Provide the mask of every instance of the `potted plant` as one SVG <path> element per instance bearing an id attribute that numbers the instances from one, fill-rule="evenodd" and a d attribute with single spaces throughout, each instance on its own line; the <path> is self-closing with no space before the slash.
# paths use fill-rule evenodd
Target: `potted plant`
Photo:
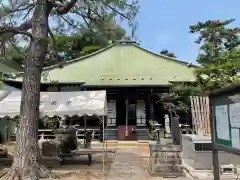
<path id="1" fill-rule="evenodd" d="M 155 139 L 153 132 L 154 129 L 153 124 L 154 124 L 152 120 L 149 120 L 149 135 L 148 133 L 149 140 L 154 141 Z"/>

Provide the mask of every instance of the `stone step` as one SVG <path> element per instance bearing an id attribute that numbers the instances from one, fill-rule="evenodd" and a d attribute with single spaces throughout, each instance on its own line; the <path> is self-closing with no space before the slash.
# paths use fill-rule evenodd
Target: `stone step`
<path id="1" fill-rule="evenodd" d="M 151 173 L 150 173 L 152 177 L 159 177 L 157 178 L 161 177 L 165 179 L 166 178 L 174 178 L 174 180 L 178 180 L 182 179 L 183 180 L 187 180 L 184 173 L 180 173 L 168 172 L 153 172 Z"/>
<path id="2" fill-rule="evenodd" d="M 157 165 L 153 165 L 153 166 L 149 168 L 150 172 L 151 175 L 153 176 L 170 177 L 177 177 L 184 176 L 185 174 L 183 170 L 184 169 L 182 165 L 171 165 L 163 164 L 159 164 Z"/>
<path id="3" fill-rule="evenodd" d="M 168 164 L 172 165 L 170 164 L 175 165 L 181 165 L 182 163 L 182 159 L 180 158 L 163 158 L 165 159 L 161 158 L 150 158 L 150 163 L 156 163 L 157 162 L 159 164 Z"/>
<path id="4" fill-rule="evenodd" d="M 178 145 L 180 146 L 176 145 L 170 145 L 154 144 L 150 144 L 150 148 L 151 152 L 182 152 L 182 146 Z"/>
<path id="5" fill-rule="evenodd" d="M 182 157 L 182 153 L 180 152 L 151 152 L 150 150 L 150 157 L 153 158 L 161 158 L 159 157 L 164 158 L 181 158 Z"/>

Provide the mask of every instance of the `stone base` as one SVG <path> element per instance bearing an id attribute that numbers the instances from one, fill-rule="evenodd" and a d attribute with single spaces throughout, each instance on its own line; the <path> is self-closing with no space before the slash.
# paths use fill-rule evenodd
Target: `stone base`
<path id="1" fill-rule="evenodd" d="M 151 168 L 149 168 L 149 172 L 151 176 L 169 177 L 181 177 L 185 176 L 185 174 L 183 170 L 183 166 L 179 165 L 172 165 L 168 164 L 170 165 L 164 164 L 159 164 L 157 165 L 156 165 Z"/>
<path id="2" fill-rule="evenodd" d="M 183 176 L 185 175 L 183 170 L 181 153 L 182 149 L 182 146 L 173 145 L 167 144 L 169 145 L 165 145 L 153 143 L 149 143 L 150 150 L 149 169 L 150 173 L 152 176 L 171 177 L 178 177 Z"/>
<path id="3" fill-rule="evenodd" d="M 168 133 L 164 134 L 164 138 L 166 138 L 169 139 L 167 138 L 171 139 L 172 137 L 172 135 L 170 134 L 166 134 Z"/>

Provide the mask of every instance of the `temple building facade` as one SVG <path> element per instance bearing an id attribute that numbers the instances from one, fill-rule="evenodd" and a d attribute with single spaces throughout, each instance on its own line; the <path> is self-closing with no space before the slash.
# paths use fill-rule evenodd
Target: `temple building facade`
<path id="1" fill-rule="evenodd" d="M 101 50 L 86 56 L 71 60 L 65 63 L 61 69 L 58 65 L 45 68 L 42 74 L 41 85 L 42 91 L 72 91 L 95 90 L 107 90 L 108 115 L 106 123 L 107 125 L 106 135 L 108 139 L 117 140 L 146 140 L 148 137 L 148 124 L 149 120 L 157 120 L 160 124 L 164 124 L 164 118 L 165 112 L 157 96 L 169 92 L 174 82 L 191 82 L 195 81 L 195 75 L 194 73 L 196 66 L 190 64 L 182 61 L 151 52 L 139 46 L 137 42 L 123 41 L 111 45 Z M 21 73 L 11 78 L 4 79 L 4 83 L 10 86 L 21 89 L 22 78 Z M 88 123 L 88 129 L 98 129 L 100 125 L 98 118 L 90 117 Z M 81 127 L 83 122 L 76 120 Z"/>

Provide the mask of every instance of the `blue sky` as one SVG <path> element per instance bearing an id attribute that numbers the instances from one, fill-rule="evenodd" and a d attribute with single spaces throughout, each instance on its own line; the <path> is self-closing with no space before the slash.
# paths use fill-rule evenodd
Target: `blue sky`
<path id="1" fill-rule="evenodd" d="M 238 27 L 240 24 L 240 0 L 233 0 L 229 1 L 223 0 L 203 0 L 199 1 L 195 0 L 140 0 L 140 4 L 141 8 L 136 20 L 137 20 L 138 24 L 138 28 L 136 33 L 138 40 L 142 41 L 141 46 L 155 52 L 159 52 L 163 49 L 167 49 L 170 51 L 175 52 L 178 58 L 179 59 L 190 62 L 195 62 L 198 52 L 199 46 L 196 44 L 194 42 L 197 36 L 189 33 L 189 25 L 195 24 L 199 21 L 203 21 L 211 19 L 218 20 L 216 19 L 223 20 L 230 18 L 236 18 L 236 20 L 233 24 L 233 26 L 237 25 Z"/>

